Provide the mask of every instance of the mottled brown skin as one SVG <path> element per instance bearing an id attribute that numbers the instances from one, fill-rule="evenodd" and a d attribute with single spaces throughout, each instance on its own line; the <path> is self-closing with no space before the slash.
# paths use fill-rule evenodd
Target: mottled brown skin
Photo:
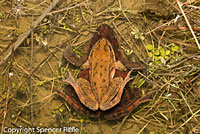
<path id="1" fill-rule="evenodd" d="M 142 71 L 145 70 L 146 72 L 146 66 L 142 64 L 134 62 L 129 62 L 124 59 L 121 54 L 120 49 L 120 44 L 118 39 L 114 31 L 107 25 L 103 23 L 97 30 L 90 41 L 87 56 L 80 59 L 76 57 L 70 57 L 75 55 L 71 53 L 70 47 L 67 47 L 64 53 L 64 58 L 73 64 L 82 68 L 78 76 L 78 80 L 76 82 L 69 71 L 68 81 L 73 87 L 73 89 L 69 88 L 66 89 L 66 94 L 59 91 L 59 95 L 63 98 L 77 111 L 90 117 L 94 118 L 98 118 L 103 115 L 106 119 L 111 120 L 119 118 L 124 116 L 132 111 L 137 108 L 139 104 L 149 101 L 145 96 L 141 98 L 141 90 L 137 88 L 129 88 L 125 87 L 126 83 L 130 80 L 129 76 L 132 70 Z M 107 108 L 101 109 L 101 105 L 103 105 Z M 121 94 L 122 95 L 118 95 L 120 90 Z M 125 65 L 125 70 L 124 68 L 123 64 Z M 82 89 L 79 88 L 82 87 Z"/>
<path id="2" fill-rule="evenodd" d="M 89 80 L 81 78 L 79 78 L 75 81 L 70 72 L 69 74 L 69 78 L 65 81 L 69 83 L 73 86 L 76 93 L 79 99 L 85 106 L 94 111 L 98 110 L 99 109 L 103 111 L 107 110 L 113 107 L 119 103 L 121 99 L 121 96 L 123 92 L 123 90 L 126 84 L 130 80 L 129 76 L 132 70 L 131 71 L 130 70 L 124 80 L 120 75 L 117 77 L 113 78 L 115 74 L 116 69 L 123 71 L 126 71 L 126 67 L 119 61 L 116 61 L 115 54 L 111 44 L 110 43 L 106 38 L 102 38 L 96 42 L 93 46 L 88 57 L 88 59 L 82 66 L 83 69 L 88 69 L 89 67 Z"/>

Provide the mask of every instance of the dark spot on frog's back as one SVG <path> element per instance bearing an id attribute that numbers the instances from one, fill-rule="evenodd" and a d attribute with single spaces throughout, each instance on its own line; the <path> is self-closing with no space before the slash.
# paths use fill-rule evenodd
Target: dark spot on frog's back
<path id="1" fill-rule="evenodd" d="M 96 69 L 96 68 L 98 64 L 98 63 L 97 61 L 94 65 L 94 69 Z"/>
<path id="2" fill-rule="evenodd" d="M 103 68 L 103 65 L 100 65 L 100 68 Z"/>
<path id="3" fill-rule="evenodd" d="M 93 77 L 97 76 L 95 75 L 99 73 L 97 71 L 93 73 Z"/>
<path id="4" fill-rule="evenodd" d="M 106 80 L 104 79 L 102 81 L 104 84 Z"/>
<path id="5" fill-rule="evenodd" d="M 100 71 L 100 77 L 104 76 L 103 75 L 102 71 L 101 73 Z"/>
<path id="6" fill-rule="evenodd" d="M 96 86 L 96 82 L 94 82 L 94 86 Z"/>

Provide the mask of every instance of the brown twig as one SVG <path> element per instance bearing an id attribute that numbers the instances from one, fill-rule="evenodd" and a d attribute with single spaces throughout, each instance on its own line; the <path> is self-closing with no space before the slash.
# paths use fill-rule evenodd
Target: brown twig
<path id="1" fill-rule="evenodd" d="M 162 28 L 162 27 L 166 27 L 167 25 L 170 26 L 168 25 L 174 22 L 176 18 L 174 19 L 173 19 L 155 28 L 145 33 L 145 35 L 147 35 L 153 32 L 154 31 L 155 31 Z M 189 10 L 191 11 L 187 12 L 187 14 L 193 11 L 194 10 Z M 184 16 L 182 15 L 181 14 L 179 18 Z"/>
<path id="2" fill-rule="evenodd" d="M 180 45 L 183 46 L 194 48 L 196 49 L 198 47 L 191 44 L 186 43 L 179 39 L 171 39 L 167 37 L 163 37 L 163 39 L 169 42 L 172 42 Z M 156 35 L 160 38 L 162 36 Z"/>
<path id="3" fill-rule="evenodd" d="M 200 111 L 200 109 L 197 111 L 193 114 L 191 114 L 193 115 L 189 118 L 181 125 L 172 132 L 169 134 L 172 134 L 176 132 L 176 131 L 182 127 L 187 123 L 194 117 L 196 116 L 194 115 L 197 115 Z"/>
<path id="4" fill-rule="evenodd" d="M 33 63 L 32 65 L 33 61 L 33 30 L 31 33 L 31 58 L 30 62 L 31 61 L 30 65 L 31 67 L 30 68 L 32 72 L 33 69 Z M 32 87 L 33 82 L 30 76 L 30 89 L 31 87 L 30 92 L 30 100 L 32 104 L 33 102 L 33 85 Z M 31 105 L 31 124 L 33 127 L 33 119 L 34 121 L 33 116 L 33 105 Z"/>
<path id="5" fill-rule="evenodd" d="M 3 119 L 2 124 L 1 134 L 3 134 L 4 126 L 7 112 L 8 104 L 9 99 L 10 85 L 10 79 L 12 75 L 12 74 L 9 70 L 8 79 L 8 86 L 7 91 L 6 104 L 5 106 Z"/>
<path id="6" fill-rule="evenodd" d="M 178 30 L 191 30 L 187 27 L 181 26 L 164 26 L 166 27 L 162 27 L 159 29 L 165 31 Z M 200 28 L 192 28 L 193 31 L 200 31 Z"/>
<path id="7" fill-rule="evenodd" d="M 65 8 L 55 11 L 50 12 L 50 14 L 60 13 L 61 12 L 71 9 L 81 6 L 86 5 L 84 4 L 90 0 L 85 0 L 87 1 L 84 1 L 74 6 Z"/>
<path id="8" fill-rule="evenodd" d="M 119 126 L 116 131 L 116 134 L 118 134 L 120 130 L 120 129 L 129 116 L 131 113 L 130 111 L 129 114 L 125 116 Z"/>
<path id="9" fill-rule="evenodd" d="M 5 29 L 12 30 L 16 30 L 17 28 L 12 27 L 8 27 L 0 25 L 0 28 Z"/>
<path id="10" fill-rule="evenodd" d="M 188 1 L 182 4 L 187 5 L 192 4 L 192 3 L 196 1 L 197 0 L 192 0 Z"/>
<path id="11" fill-rule="evenodd" d="M 13 52 L 14 51 L 18 48 L 21 44 L 30 34 L 38 25 L 46 16 L 57 4 L 59 1 L 60 0 L 55 0 L 55 1 L 51 3 L 51 4 L 43 13 L 31 26 L 29 30 L 28 30 L 20 36 L 20 38 L 13 44 L 13 48 L 12 46 L 8 51 L 8 52 L 4 58 L 2 58 L 1 62 L 0 60 L 0 65 L 2 65 L 10 56 Z"/>
<path id="12" fill-rule="evenodd" d="M 194 38 L 199 49 L 200 51 L 200 45 L 196 37 L 196 35 L 195 35 L 193 30 L 185 14 L 183 10 L 180 2 L 178 1 L 180 0 L 176 0 L 179 7 L 181 11 L 181 13 L 182 13 L 189 28 Z"/>

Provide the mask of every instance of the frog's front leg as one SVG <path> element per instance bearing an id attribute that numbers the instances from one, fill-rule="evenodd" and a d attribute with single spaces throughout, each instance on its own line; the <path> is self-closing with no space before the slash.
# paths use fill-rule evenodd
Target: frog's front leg
<path id="1" fill-rule="evenodd" d="M 127 58 L 121 57 L 121 62 L 129 69 L 131 69 L 139 71 L 146 70 L 147 68 L 148 67 L 144 64 L 135 62 L 131 62 L 126 59 Z"/>
<path id="2" fill-rule="evenodd" d="M 76 66 L 81 66 L 85 61 L 86 63 L 87 57 L 88 56 L 86 56 L 79 58 L 76 56 L 77 55 L 73 53 L 72 50 L 71 46 L 69 45 L 67 45 L 63 53 L 63 58 L 70 62 L 72 64 Z"/>
<path id="3" fill-rule="evenodd" d="M 78 97 L 81 102 L 82 103 L 87 107 L 92 110 L 95 111 L 97 110 L 99 106 L 98 107 L 98 103 L 93 93 L 91 88 L 91 84 L 85 79 L 81 78 L 78 79 L 76 83 L 75 79 L 72 76 L 70 72 L 69 73 L 69 77 L 64 81 L 66 82 L 71 84 L 71 85 L 74 89 Z"/>
<path id="4" fill-rule="evenodd" d="M 129 62 L 126 58 L 122 57 L 121 56 L 121 61 L 125 66 L 128 70 L 133 69 L 135 71 L 141 71 L 147 76 L 148 67 L 144 64 L 135 62 Z"/>

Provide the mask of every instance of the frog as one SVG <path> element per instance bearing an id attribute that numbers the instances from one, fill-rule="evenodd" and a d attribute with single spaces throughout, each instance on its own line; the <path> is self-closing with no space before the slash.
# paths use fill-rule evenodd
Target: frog
<path id="1" fill-rule="evenodd" d="M 147 72 L 147 65 L 140 63 L 127 61 L 122 55 L 120 48 L 120 43 L 114 31 L 110 26 L 106 24 L 101 24 L 96 30 L 89 42 L 87 55 L 79 59 L 71 50 L 73 49 L 68 45 L 65 49 L 63 54 L 63 58 L 70 63 L 81 68 L 76 81 L 75 79 L 70 71 L 68 71 L 68 78 L 64 81 L 69 84 L 74 88 L 70 89 L 66 89 L 66 93 L 59 91 L 59 95 L 66 100 L 71 107 L 77 111 L 90 117 L 94 118 L 98 118 L 102 116 L 107 119 L 110 120 L 122 117 L 126 115 L 135 109 L 141 104 L 145 102 L 150 101 L 146 96 L 141 97 L 141 90 L 138 88 L 131 88 L 126 86 L 132 79 L 130 76 L 132 71 L 140 71 Z"/>

